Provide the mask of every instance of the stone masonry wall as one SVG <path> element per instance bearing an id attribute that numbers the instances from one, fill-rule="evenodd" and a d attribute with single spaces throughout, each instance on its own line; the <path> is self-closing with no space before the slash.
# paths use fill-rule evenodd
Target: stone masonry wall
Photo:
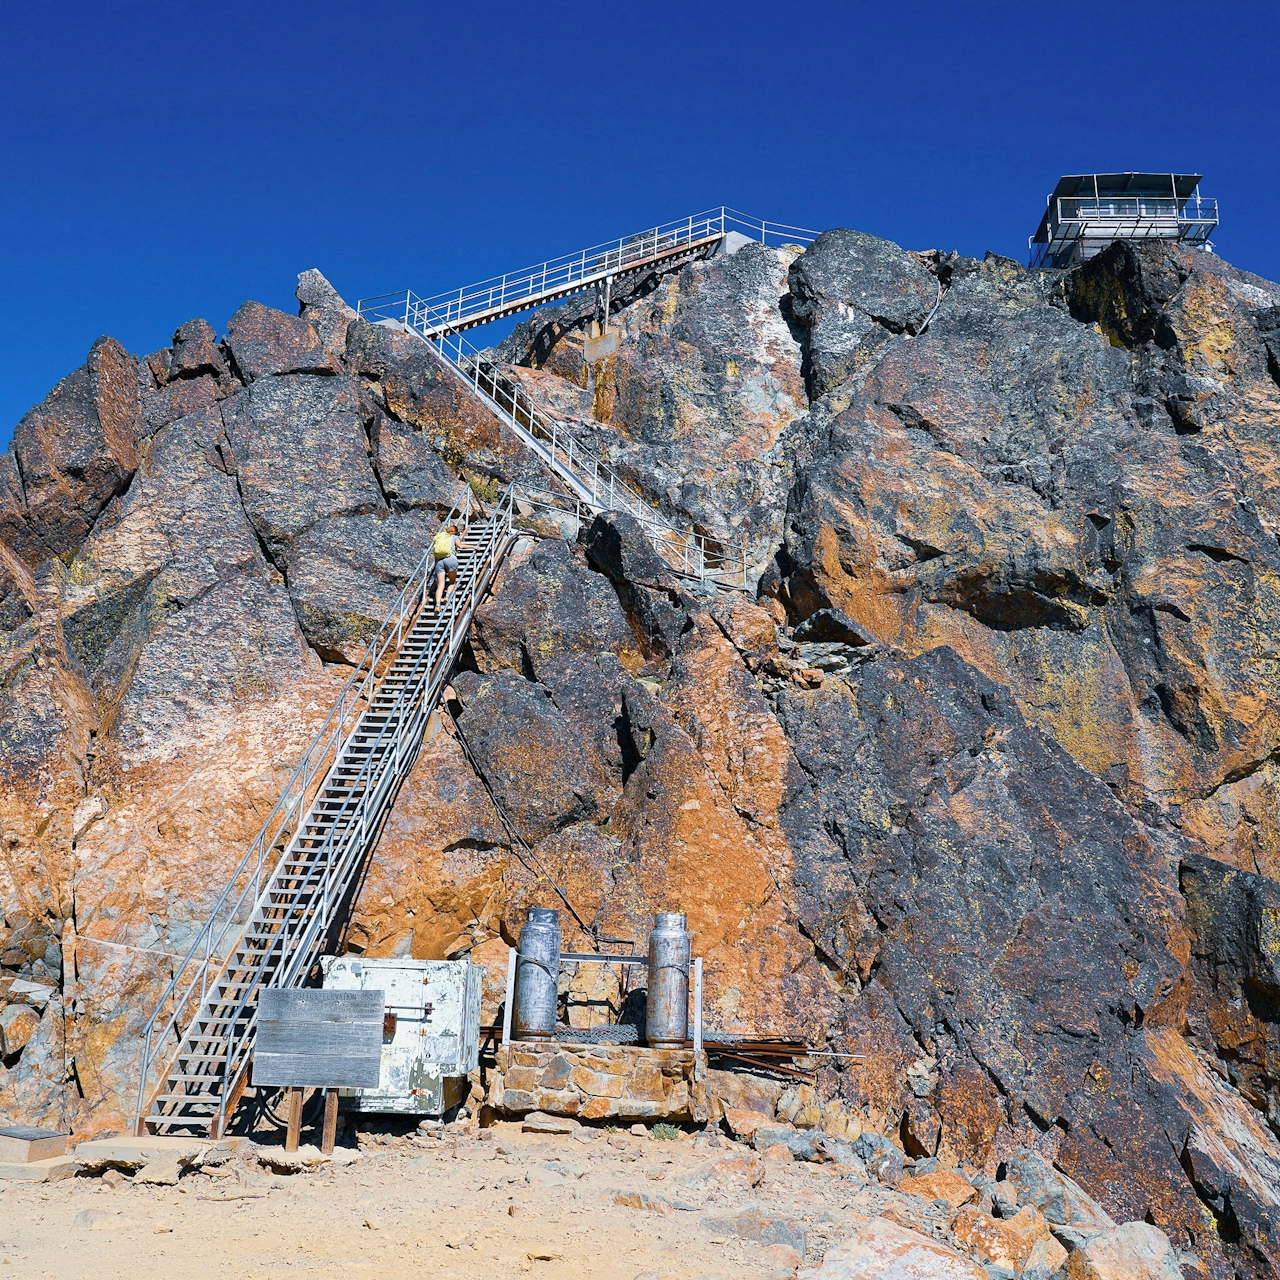
<path id="1" fill-rule="evenodd" d="M 580 1045 L 550 1042 L 514 1042 L 498 1049 L 496 1070 L 489 1079 L 488 1104 L 500 1112 L 523 1113 L 535 1110 L 587 1120 L 619 1119 L 636 1120 L 706 1121 L 708 1115 L 706 1057 L 688 1050 L 662 1050 L 620 1045 Z"/>

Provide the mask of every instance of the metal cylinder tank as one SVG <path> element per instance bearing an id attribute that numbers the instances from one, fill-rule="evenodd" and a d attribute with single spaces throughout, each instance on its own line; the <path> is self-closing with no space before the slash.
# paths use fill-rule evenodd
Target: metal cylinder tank
<path id="1" fill-rule="evenodd" d="M 645 1026 L 646 1040 L 650 1047 L 671 1048 L 682 1047 L 688 1037 L 688 1003 L 691 945 L 686 916 L 678 913 L 658 913 L 649 940 L 649 963 Z"/>
<path id="2" fill-rule="evenodd" d="M 551 1040 L 555 1037 L 561 940 L 558 909 L 531 907 L 519 937 L 512 1036 L 516 1040 Z"/>

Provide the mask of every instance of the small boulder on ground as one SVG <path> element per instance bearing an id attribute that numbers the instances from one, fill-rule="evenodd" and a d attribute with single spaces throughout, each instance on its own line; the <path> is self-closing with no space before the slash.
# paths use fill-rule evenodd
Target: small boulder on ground
<path id="1" fill-rule="evenodd" d="M 137 1184 L 168 1186 L 177 1184 L 182 1172 L 176 1153 L 159 1153 L 135 1174 L 133 1181 Z"/>
<path id="2" fill-rule="evenodd" d="M 762 1152 L 777 1144 L 785 1146 L 796 1159 L 820 1162 L 828 1159 L 822 1141 L 824 1136 L 819 1131 L 797 1130 L 787 1126 L 775 1125 L 761 1126 L 754 1131 L 752 1143 L 756 1150 Z"/>
<path id="3" fill-rule="evenodd" d="M 918 1195 L 927 1201 L 946 1200 L 957 1208 L 975 1199 L 979 1193 L 964 1177 L 952 1170 L 938 1169 L 920 1176 L 906 1178 L 897 1185 L 897 1190 L 906 1194 Z"/>
<path id="4" fill-rule="evenodd" d="M 797 1280 L 881 1280 L 885 1277 L 908 1277 L 912 1280 L 988 1280 L 988 1271 L 947 1245 L 881 1217 L 873 1219 L 843 1242 L 829 1251 L 819 1266 L 799 1269 Z"/>
<path id="5" fill-rule="evenodd" d="M 709 1217 L 703 1219 L 702 1225 L 708 1232 L 718 1235 L 730 1235 L 768 1245 L 781 1244 L 794 1249 L 803 1257 L 807 1249 L 806 1225 L 801 1219 L 762 1214 L 758 1212 L 746 1211 L 729 1217 Z"/>
<path id="6" fill-rule="evenodd" d="M 722 1185 L 738 1185 L 744 1187 L 756 1187 L 762 1180 L 765 1172 L 762 1157 L 747 1150 L 703 1163 L 686 1178 L 688 1186 L 698 1186 L 711 1183 Z"/>
<path id="7" fill-rule="evenodd" d="M 528 1133 L 554 1135 L 566 1135 L 576 1133 L 582 1126 L 571 1117 L 550 1115 L 536 1110 L 525 1116 L 522 1125 L 522 1132 Z"/>
<path id="8" fill-rule="evenodd" d="M 731 1107 L 725 1109 L 724 1118 L 725 1125 L 734 1136 L 750 1140 L 756 1131 L 763 1126 L 773 1126 L 777 1123 L 772 1117 L 757 1111 Z"/>
<path id="9" fill-rule="evenodd" d="M 668 1216 L 675 1212 L 670 1202 L 663 1197 L 639 1192 L 618 1192 L 614 1198 L 614 1203 L 622 1207 L 628 1207 L 644 1211 L 653 1212 Z"/>
<path id="10" fill-rule="evenodd" d="M 865 1164 L 867 1172 L 885 1185 L 894 1186 L 902 1177 L 904 1170 L 904 1155 L 886 1137 L 873 1133 L 863 1133 L 852 1144 L 854 1152 Z"/>
<path id="11" fill-rule="evenodd" d="M 1144 1222 L 1132 1221 L 1092 1237 L 1080 1248 L 1072 1251 L 1067 1257 L 1064 1271 L 1069 1280 L 1181 1280 L 1182 1273 L 1175 1253 L 1167 1237 L 1159 1229 Z"/>

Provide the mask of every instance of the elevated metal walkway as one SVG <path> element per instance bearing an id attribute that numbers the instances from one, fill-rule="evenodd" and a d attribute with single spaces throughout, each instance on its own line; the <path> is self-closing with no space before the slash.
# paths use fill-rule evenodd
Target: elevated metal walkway
<path id="1" fill-rule="evenodd" d="M 142 1065 L 135 1118 L 136 1132 L 220 1134 L 247 1083 L 256 1026 L 257 995 L 261 988 L 303 986 L 315 961 L 345 918 L 360 876 L 396 794 L 418 754 L 426 726 L 465 639 L 475 609 L 489 587 L 514 537 L 514 495 L 509 488 L 486 518 L 472 523 L 458 549 L 459 578 L 439 613 L 427 601 L 434 587 L 434 557 L 427 551 L 162 996 L 144 1031 Z M 463 523 L 465 511 L 459 506 L 444 523 Z"/>
<path id="2" fill-rule="evenodd" d="M 596 285 L 660 265 L 671 266 L 710 251 L 732 232 L 765 243 L 809 243 L 817 232 L 756 219 L 723 206 L 458 289 L 422 298 L 408 290 L 363 299 L 357 304 L 360 315 L 372 320 L 395 320 L 427 339 L 459 332 L 590 289 Z"/>

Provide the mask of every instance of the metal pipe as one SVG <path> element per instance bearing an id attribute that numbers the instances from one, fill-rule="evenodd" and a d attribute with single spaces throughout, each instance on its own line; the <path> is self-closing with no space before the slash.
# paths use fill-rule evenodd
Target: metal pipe
<path id="1" fill-rule="evenodd" d="M 506 1046 L 511 1038 L 512 1023 L 517 964 L 517 951 L 513 948 L 509 949 L 502 1029 L 502 1047 Z"/>
<path id="2" fill-rule="evenodd" d="M 515 1040 L 552 1040 L 555 1035 L 561 936 L 558 909 L 533 907 L 529 909 L 527 920 L 520 933 L 516 977 L 515 1006 L 512 1035 Z"/>
<path id="3" fill-rule="evenodd" d="M 680 1048 L 688 1038 L 691 941 L 685 915 L 678 913 L 658 913 L 649 941 L 649 964 L 645 1030 L 648 1046 L 660 1048 Z"/>
<path id="4" fill-rule="evenodd" d="M 694 994 L 693 1011 L 694 1009 L 693 1046 L 695 1054 L 701 1054 L 703 1050 L 703 977 L 702 958 L 693 961 Z"/>

